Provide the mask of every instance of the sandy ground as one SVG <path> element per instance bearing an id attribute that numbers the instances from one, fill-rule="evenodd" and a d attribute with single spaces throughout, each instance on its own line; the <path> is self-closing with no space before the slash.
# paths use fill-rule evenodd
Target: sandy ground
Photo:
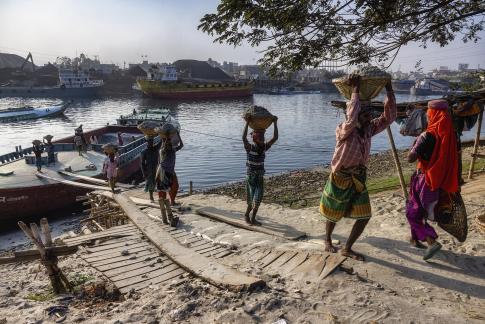
<path id="1" fill-rule="evenodd" d="M 151 287 L 116 301 L 97 298 L 64 297 L 42 301 L 32 301 L 27 298 L 29 294 L 45 293 L 50 285 L 41 267 L 36 262 L 0 266 L 0 323 L 50 323 L 55 319 L 44 312 L 49 306 L 64 304 L 69 305 L 66 322 L 107 323 L 164 323 L 177 322 L 200 323 L 338 323 L 397 323 L 483 323 L 485 319 L 485 236 L 479 232 L 472 219 L 485 208 L 485 175 L 464 186 L 463 193 L 469 216 L 469 235 L 466 242 L 460 243 L 437 227 L 444 249 L 428 263 L 422 260 L 423 251 L 408 246 L 409 230 L 404 214 L 404 200 L 390 191 L 372 197 L 373 217 L 354 249 L 367 255 L 366 263 L 347 259 L 343 265 L 346 271 L 339 269 L 320 283 L 310 280 L 299 280 L 295 277 L 282 277 L 278 273 L 264 271 L 253 265 L 244 258 L 244 252 L 256 247 L 269 247 L 275 249 L 321 250 L 325 223 L 315 208 L 291 209 L 271 204 L 263 204 L 260 209 L 261 220 L 267 224 L 278 225 L 282 230 L 294 228 L 309 234 L 305 241 L 293 242 L 259 233 L 239 229 L 189 213 L 182 215 L 182 228 L 195 233 L 200 233 L 217 242 L 233 245 L 241 251 L 223 262 L 238 269 L 261 277 L 268 283 L 267 288 L 251 293 L 235 293 L 221 290 L 191 277 L 178 278 L 171 284 Z M 225 196 L 213 195 L 196 195 L 181 199 L 185 203 L 211 206 L 240 213 L 245 210 L 245 202 Z M 72 278 L 89 277 L 90 281 L 102 280 L 99 274 L 74 255 L 62 259 L 60 266 Z M 353 223 L 344 219 L 336 228 L 334 238 L 344 243 Z"/>

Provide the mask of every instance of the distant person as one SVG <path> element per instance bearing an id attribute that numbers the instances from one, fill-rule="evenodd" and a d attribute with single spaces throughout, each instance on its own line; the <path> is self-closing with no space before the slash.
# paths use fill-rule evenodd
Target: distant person
<path id="1" fill-rule="evenodd" d="M 137 115 L 137 113 L 136 109 L 133 109 L 133 115 Z"/>
<path id="2" fill-rule="evenodd" d="M 147 149 L 141 153 L 141 168 L 143 176 L 145 180 L 145 192 L 149 192 L 149 197 L 151 201 L 154 201 L 153 193 L 156 187 L 156 174 L 157 168 L 159 161 L 159 151 L 158 153 L 159 145 L 154 144 L 154 137 L 147 137 Z"/>
<path id="3" fill-rule="evenodd" d="M 83 130 L 82 125 L 82 124 L 77 128 L 75 130 L 74 142 L 80 156 L 82 156 L 82 152 L 85 151 L 86 151 L 87 147 L 86 138 L 85 140 Z"/>
<path id="4" fill-rule="evenodd" d="M 44 150 L 44 148 L 40 140 L 35 140 L 31 143 L 33 143 L 33 152 L 35 156 L 36 165 L 38 173 L 39 172 L 41 172 L 42 166 L 42 153 Z"/>
<path id="5" fill-rule="evenodd" d="M 428 224 L 428 220 L 448 223 L 451 218 L 451 208 L 443 208 L 442 193 L 456 193 L 459 189 L 459 184 L 457 144 L 457 138 L 454 130 L 451 116 L 448 110 L 448 103 L 444 100 L 433 100 L 428 102 L 428 107 L 427 111 L 428 123 L 427 129 L 416 140 L 408 155 L 408 161 L 412 163 L 418 160 L 417 169 L 411 178 L 409 196 L 406 208 L 406 216 L 411 228 L 411 245 L 420 248 L 425 248 L 419 241 L 426 241 L 428 246 L 423 260 L 429 259 L 443 247 L 436 240 L 438 236 L 432 226 Z"/>
<path id="6" fill-rule="evenodd" d="M 372 137 L 387 128 L 396 119 L 396 103 L 390 80 L 386 85 L 387 95 L 384 105 L 384 112 L 377 118 L 372 119 L 371 106 L 360 101 L 359 97 L 360 85 L 360 75 L 350 75 L 349 80 L 352 90 L 351 100 L 347 103 L 346 120 L 336 127 L 336 145 L 331 164 L 331 171 L 322 194 L 320 205 L 320 212 L 326 219 L 325 251 L 335 253 L 336 249 L 332 244 L 332 234 L 336 224 L 343 216 L 355 220 L 354 224 L 345 246 L 340 254 L 364 262 L 364 257 L 352 250 L 352 246 L 362 233 L 371 217 L 371 209 L 369 196 L 366 186 L 366 166 L 370 152 Z"/>
<path id="7" fill-rule="evenodd" d="M 55 164 L 55 149 L 54 145 L 51 141 L 53 137 L 54 136 L 48 135 L 43 138 L 43 142 L 46 150 L 48 154 L 48 164 Z"/>
<path id="8" fill-rule="evenodd" d="M 124 140 L 123 142 L 122 133 L 120 132 L 117 133 L 118 144 L 119 146 L 123 146 Z"/>
<path id="9" fill-rule="evenodd" d="M 177 132 L 179 140 L 178 145 L 174 147 L 172 144 L 170 137 L 162 138 L 162 141 L 160 151 L 159 165 L 156 178 L 157 180 L 157 187 L 159 191 L 159 201 L 162 217 L 162 221 L 166 224 L 170 223 L 171 227 L 176 227 L 178 222 L 178 218 L 174 217 L 170 206 L 175 204 L 175 198 L 179 188 L 178 181 L 175 171 L 176 152 L 183 148 L 184 145 L 179 133 Z M 167 198 L 167 193 L 169 193 L 171 203 Z"/>
<path id="10" fill-rule="evenodd" d="M 109 186 L 113 192 L 115 188 L 118 170 L 118 158 L 116 153 L 114 152 L 108 152 L 110 153 L 105 153 L 107 156 L 104 162 L 103 167 L 103 172 L 106 177 L 108 181 Z"/>
<path id="11" fill-rule="evenodd" d="M 261 224 L 256 218 L 258 210 L 263 198 L 264 190 L 264 175 L 265 171 L 264 164 L 266 153 L 278 139 L 277 117 L 275 115 L 273 123 L 274 127 L 273 136 L 270 141 L 266 142 L 264 137 L 265 131 L 253 131 L 251 134 L 253 143 L 249 143 L 247 138 L 249 123 L 247 119 L 243 132 L 242 139 L 247 155 L 247 160 L 246 164 L 247 168 L 246 185 L 247 207 L 245 214 L 245 220 L 248 224 L 261 226 Z M 252 215 L 250 216 L 251 211 L 252 211 Z"/>

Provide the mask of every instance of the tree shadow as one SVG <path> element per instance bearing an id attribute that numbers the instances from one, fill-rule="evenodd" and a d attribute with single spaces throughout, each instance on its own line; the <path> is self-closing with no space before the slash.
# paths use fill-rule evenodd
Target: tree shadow
<path id="1" fill-rule="evenodd" d="M 369 261 L 398 271 L 401 276 L 411 279 L 427 282 L 439 287 L 471 295 L 478 298 L 485 298 L 485 288 L 483 285 L 470 283 L 453 278 L 453 273 L 457 273 L 483 279 L 483 272 L 485 268 L 485 257 L 481 256 L 469 256 L 457 254 L 451 251 L 442 251 L 433 258 L 451 265 L 445 265 L 431 260 L 424 264 L 417 261 L 402 253 L 406 252 L 414 254 L 421 258 L 422 254 L 420 250 L 409 246 L 407 242 L 377 237 L 368 237 L 361 241 L 382 250 L 386 246 L 385 251 L 405 260 L 422 266 L 427 264 L 432 267 L 429 271 L 425 271 L 369 256 L 365 257 Z M 433 272 L 433 267 L 444 271 L 450 272 L 449 276 L 440 275 Z"/>

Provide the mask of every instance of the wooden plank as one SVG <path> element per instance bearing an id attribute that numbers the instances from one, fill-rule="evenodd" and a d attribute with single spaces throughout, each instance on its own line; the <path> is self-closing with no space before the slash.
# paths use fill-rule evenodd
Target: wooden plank
<path id="1" fill-rule="evenodd" d="M 119 289 L 122 294 L 126 294 L 132 290 L 139 290 L 147 287 L 151 285 L 159 284 L 170 280 L 175 278 L 185 273 L 186 271 L 181 268 L 179 268 L 175 270 L 167 273 L 158 277 L 148 280 L 144 281 L 140 283 L 125 287 Z"/>
<path id="2" fill-rule="evenodd" d="M 299 252 L 298 254 L 280 268 L 280 272 L 281 274 L 285 274 L 290 273 L 294 269 L 300 265 L 306 260 L 308 256 L 308 252 Z"/>
<path id="3" fill-rule="evenodd" d="M 270 249 L 268 249 L 263 251 L 259 254 L 256 254 L 251 257 L 251 261 L 256 262 L 258 262 L 264 258 L 272 252 L 272 250 Z"/>
<path id="4" fill-rule="evenodd" d="M 207 248 L 202 248 L 204 249 L 200 248 L 194 249 L 194 251 L 200 254 L 202 254 L 208 252 L 213 251 L 220 248 L 221 247 L 217 245 L 213 245 Z"/>
<path id="5" fill-rule="evenodd" d="M 182 233 L 177 233 L 173 235 L 172 236 L 178 240 L 181 238 L 185 237 L 189 235 L 194 235 L 188 232 L 184 232 Z"/>
<path id="6" fill-rule="evenodd" d="M 262 259 L 261 259 L 260 263 L 262 264 L 262 268 L 264 268 L 266 267 L 275 261 L 284 254 L 284 251 L 272 251 L 271 253 Z"/>
<path id="7" fill-rule="evenodd" d="M 56 171 L 62 175 L 63 175 L 93 183 L 104 185 L 108 186 L 108 182 L 107 180 L 99 179 L 91 177 L 73 173 L 61 170 Z M 131 189 L 135 187 L 134 185 L 120 183 L 116 183 L 116 186 L 122 188 L 127 189 Z"/>
<path id="8" fill-rule="evenodd" d="M 69 241 L 68 245 L 75 245 L 86 244 L 94 240 L 101 240 L 105 239 L 105 240 L 114 238 L 118 238 L 127 237 L 127 238 L 132 237 L 137 237 L 137 233 L 135 232 L 130 232 L 126 233 L 111 233 L 107 235 L 96 237 L 87 237 L 83 239 L 79 239 L 71 241 Z"/>
<path id="9" fill-rule="evenodd" d="M 55 178 L 39 172 L 38 171 L 35 175 L 39 178 L 53 181 L 67 185 L 77 187 L 94 190 L 100 190 L 111 191 L 111 188 L 107 187 L 88 184 L 83 183 L 74 181 L 66 180 L 59 178 Z M 119 189 L 115 188 L 115 191 L 119 191 Z"/>
<path id="10" fill-rule="evenodd" d="M 145 274 L 169 267 L 172 265 L 175 265 L 175 267 L 179 267 L 170 261 L 163 263 L 158 266 L 151 264 L 153 266 L 147 265 L 144 266 L 144 267 L 124 272 L 114 276 L 110 276 L 110 280 L 114 282 L 117 282 L 126 280 L 133 277 L 140 277 Z"/>
<path id="11" fill-rule="evenodd" d="M 160 267 L 165 265 L 166 264 L 172 263 L 172 261 L 168 259 L 168 258 L 164 256 L 159 256 L 161 257 L 154 258 L 148 261 L 144 260 L 141 261 L 130 265 L 119 268 L 103 271 L 103 274 L 111 278 L 115 276 L 123 273 L 153 265 L 156 267 L 160 268 Z"/>
<path id="12" fill-rule="evenodd" d="M 268 225 L 263 224 L 262 226 L 252 226 L 246 223 L 242 217 L 230 212 L 218 209 L 211 207 L 201 207 L 195 209 L 196 214 L 207 217 L 216 221 L 223 222 L 236 227 L 242 228 L 246 230 L 257 232 L 284 238 L 290 240 L 297 240 L 305 237 L 306 233 L 295 230 L 288 230 L 286 231 L 274 229 L 269 228 Z"/>
<path id="13" fill-rule="evenodd" d="M 291 251 L 287 251 L 274 262 L 268 266 L 268 269 L 275 270 L 277 270 L 288 262 L 299 253 L 297 252 Z"/>
<path id="14" fill-rule="evenodd" d="M 208 242 L 202 238 L 201 238 L 197 236 L 194 236 L 189 238 L 184 238 L 183 240 L 179 240 L 179 242 L 185 245 L 188 245 L 192 243 L 199 242 Z"/>
<path id="15" fill-rule="evenodd" d="M 138 237 L 130 240 L 125 240 L 113 242 L 110 243 L 109 241 L 104 244 L 97 245 L 93 247 L 91 247 L 85 248 L 88 253 L 94 253 L 119 247 L 125 246 L 127 247 L 133 244 L 139 243 L 142 242 L 148 242 Z"/>
<path id="16" fill-rule="evenodd" d="M 220 247 L 218 248 L 213 250 L 207 251 L 200 253 L 203 255 L 209 256 L 211 257 L 224 251 L 227 251 L 227 248 L 225 247 Z"/>
<path id="17" fill-rule="evenodd" d="M 38 249 L 34 249 L 30 250 L 22 251 L 17 251 L 13 253 L 13 255 L 6 256 L 0 257 L 0 264 L 4 264 L 20 262 L 31 261 L 40 259 L 40 253 Z M 77 246 L 67 246 L 63 245 L 61 246 L 57 246 L 49 247 L 45 248 L 46 252 L 56 256 L 63 256 L 72 254 L 76 253 L 78 249 Z"/>
<path id="18" fill-rule="evenodd" d="M 102 272 L 110 270 L 122 268 L 131 265 L 141 262 L 149 262 L 145 259 L 152 258 L 156 258 L 161 256 L 157 253 L 155 253 L 151 252 L 153 253 L 144 256 L 143 258 L 129 259 L 122 260 L 117 262 L 103 265 L 93 265 L 94 268 Z"/>
<path id="19" fill-rule="evenodd" d="M 138 246 L 123 248 L 125 247 L 118 248 L 108 252 L 104 251 L 102 251 L 107 253 L 94 253 L 96 254 L 86 256 L 85 259 L 88 262 L 92 262 L 92 263 L 103 260 L 107 260 L 113 258 L 121 256 L 124 256 L 123 251 L 127 251 L 129 253 L 125 256 L 130 256 L 138 252 L 146 250 L 153 249 L 149 244 L 145 243 L 142 245 L 138 245 Z"/>
<path id="20" fill-rule="evenodd" d="M 121 261 L 141 259 L 145 259 L 148 256 L 150 256 L 154 254 L 154 252 L 149 250 L 145 250 L 134 253 L 133 253 L 127 256 L 120 255 L 119 257 L 115 257 L 104 260 L 102 260 L 94 262 L 88 262 L 91 264 L 95 267 L 111 264 L 117 263 Z"/>
<path id="21" fill-rule="evenodd" d="M 181 268 L 176 264 L 172 263 L 166 267 L 144 274 L 146 275 L 140 276 L 132 277 L 115 281 L 114 280 L 115 285 L 119 288 L 122 288 L 127 286 L 131 286 L 138 283 L 156 278 L 157 277 L 175 270 L 179 268 Z"/>
<path id="22" fill-rule="evenodd" d="M 325 266 L 325 261 L 329 254 L 324 254 L 322 255 L 318 254 L 314 254 L 309 257 L 306 261 L 292 271 L 301 279 L 307 279 L 314 280 L 318 278 Z"/>
<path id="23" fill-rule="evenodd" d="M 188 247 L 192 249 L 212 246 L 215 244 L 211 242 L 203 239 L 203 240 L 189 244 L 188 243 Z"/>
<path id="24" fill-rule="evenodd" d="M 77 241 L 83 241 L 102 238 L 107 237 L 119 235 L 124 236 L 130 235 L 134 233 L 139 233 L 138 229 L 134 227 L 128 226 L 130 227 L 124 227 L 127 225 L 118 226 L 114 227 L 102 232 L 96 232 L 91 234 L 81 235 L 71 238 L 63 239 L 63 242 L 68 245 L 70 245 Z"/>
<path id="25" fill-rule="evenodd" d="M 323 270 L 320 275 L 319 279 L 322 280 L 332 273 L 334 269 L 338 267 L 341 263 L 345 261 L 347 257 L 343 256 L 340 254 L 331 254 L 327 259 L 327 261 Z"/>
<path id="26" fill-rule="evenodd" d="M 119 242 L 118 245 L 120 246 L 108 246 L 108 248 L 102 247 L 105 249 L 94 251 L 94 252 L 87 249 L 86 249 L 88 253 L 88 258 L 96 256 L 107 255 L 112 254 L 115 252 L 119 252 L 125 250 L 130 250 L 144 246 L 148 248 L 152 247 L 151 246 L 148 242 L 139 240 L 141 241 L 134 241 L 133 243 L 129 244 L 123 244 L 121 246 Z"/>
<path id="27" fill-rule="evenodd" d="M 135 225 L 149 238 L 152 243 L 173 261 L 190 273 L 216 286 L 234 291 L 247 290 L 266 285 L 264 281 L 258 278 L 252 277 L 214 261 L 212 259 L 205 257 L 182 245 L 178 242 L 166 231 L 150 218 L 146 216 L 126 194 L 115 194 L 107 192 L 100 192 L 100 194 L 113 198 L 120 206 Z"/>
<path id="28" fill-rule="evenodd" d="M 212 256 L 215 258 L 222 258 L 234 253 L 236 251 L 230 250 L 226 250 L 224 251 L 223 251 L 215 255 Z"/>

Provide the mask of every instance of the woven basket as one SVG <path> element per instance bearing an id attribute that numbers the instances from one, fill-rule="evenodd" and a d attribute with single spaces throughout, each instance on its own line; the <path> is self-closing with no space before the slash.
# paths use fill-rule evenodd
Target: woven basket
<path id="1" fill-rule="evenodd" d="M 176 128 L 173 124 L 169 123 L 166 123 L 160 127 L 155 128 L 156 133 L 158 133 L 161 138 L 167 138 L 172 136 L 177 133 L 177 129 Z"/>
<path id="2" fill-rule="evenodd" d="M 116 153 L 118 150 L 118 146 L 116 144 L 108 143 L 109 144 L 104 144 L 102 147 L 103 151 L 108 154 Z"/>
<path id="3" fill-rule="evenodd" d="M 259 106 L 252 106 L 247 109 L 243 115 L 243 118 L 247 120 L 250 128 L 256 130 L 262 131 L 267 129 L 271 125 L 275 118 L 268 110 L 263 107 Z"/>
<path id="4" fill-rule="evenodd" d="M 157 135 L 156 128 L 160 126 L 160 124 L 156 122 L 152 121 L 144 121 L 144 122 L 138 125 L 137 128 L 144 133 L 145 136 L 149 137 L 153 137 Z"/>
<path id="5" fill-rule="evenodd" d="M 467 216 L 465 205 L 462 198 L 460 192 L 455 194 L 450 194 L 452 202 L 452 220 L 449 224 L 445 224 L 438 222 L 438 225 L 444 230 L 456 238 L 460 242 L 464 242 L 466 239 L 468 231 Z"/>
<path id="6" fill-rule="evenodd" d="M 485 235 L 485 213 L 481 215 L 478 215 L 475 219 L 476 224 L 478 229 Z"/>
<path id="7" fill-rule="evenodd" d="M 390 77 L 386 77 L 380 76 L 376 77 L 370 76 L 361 76 L 360 86 L 359 97 L 361 101 L 369 101 L 379 95 L 379 94 L 386 84 L 390 79 Z M 332 81 L 335 85 L 339 91 L 346 99 L 350 100 L 352 93 L 352 86 L 349 85 L 347 77 L 340 77 L 342 78 L 333 79 Z"/>

